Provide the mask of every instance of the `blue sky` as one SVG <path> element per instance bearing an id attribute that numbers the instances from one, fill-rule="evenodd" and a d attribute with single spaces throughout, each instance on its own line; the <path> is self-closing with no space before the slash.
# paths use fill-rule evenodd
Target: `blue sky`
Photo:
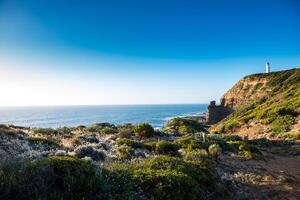
<path id="1" fill-rule="evenodd" d="M 89 0 L 85 1 L 75 0 L 70 1 L 56 0 L 32 1 L 0 0 L 0 89 L 8 94 L 0 100 L 0 105 L 71 105 L 94 104 L 142 104 L 175 103 L 206 103 L 210 100 L 217 99 L 230 88 L 232 84 L 245 75 L 252 73 L 263 72 L 265 62 L 270 61 L 272 70 L 280 70 L 300 66 L 300 2 L 296 0 L 255 0 L 236 1 L 230 0 L 194 1 L 190 0 L 140 1 L 117 0 L 103 1 Z"/>

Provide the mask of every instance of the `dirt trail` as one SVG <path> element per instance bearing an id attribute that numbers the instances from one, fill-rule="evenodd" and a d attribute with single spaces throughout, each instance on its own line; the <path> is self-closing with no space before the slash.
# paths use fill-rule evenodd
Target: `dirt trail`
<path id="1" fill-rule="evenodd" d="M 264 199 L 287 200 L 296 200 L 300 199 L 300 144 L 298 142 L 296 145 L 285 147 L 281 147 L 262 149 L 263 156 L 262 159 L 254 160 L 247 160 L 237 157 L 226 156 L 221 159 L 222 170 L 226 173 L 230 174 L 231 177 L 240 184 L 236 187 L 241 190 L 240 193 L 247 198 L 252 199 Z M 299 154 L 295 154 L 296 150 Z"/>

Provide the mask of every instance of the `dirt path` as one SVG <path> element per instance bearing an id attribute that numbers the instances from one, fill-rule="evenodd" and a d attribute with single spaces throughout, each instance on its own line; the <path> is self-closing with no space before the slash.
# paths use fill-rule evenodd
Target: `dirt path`
<path id="1" fill-rule="evenodd" d="M 263 155 L 262 159 L 254 160 L 246 160 L 239 157 L 233 157 L 229 155 L 225 156 L 221 159 L 221 167 L 224 173 L 229 175 L 232 179 L 238 183 L 237 187 L 241 196 L 242 197 L 248 199 L 264 199 L 287 200 L 296 200 L 300 199 L 300 154 L 295 156 L 294 151 L 300 151 L 300 144 L 296 144 L 291 147 L 272 148 L 264 149 L 262 151 Z"/>

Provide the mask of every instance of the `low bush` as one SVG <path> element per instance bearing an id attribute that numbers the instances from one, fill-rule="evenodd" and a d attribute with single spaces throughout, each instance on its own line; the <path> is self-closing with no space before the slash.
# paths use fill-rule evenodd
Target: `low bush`
<path id="1" fill-rule="evenodd" d="M 207 131 L 197 120 L 188 118 L 175 118 L 168 121 L 163 128 L 163 130 L 165 133 L 172 134 L 177 134 L 182 135 L 191 134 L 199 132 L 207 132 Z"/>
<path id="2" fill-rule="evenodd" d="M 208 150 L 209 154 L 216 158 L 218 158 L 218 157 L 221 153 L 222 152 L 222 148 L 217 144 L 213 144 L 209 146 Z"/>
<path id="3" fill-rule="evenodd" d="M 300 134 L 298 133 L 299 134 L 295 133 L 294 134 L 292 133 L 290 134 L 284 134 L 282 137 L 288 140 L 294 140 L 292 141 L 300 140 Z"/>
<path id="4" fill-rule="evenodd" d="M 148 138 L 153 136 L 154 135 L 154 131 L 153 127 L 149 124 L 145 123 L 141 123 L 133 127 L 133 130 L 136 136 L 142 138 Z"/>
<path id="5" fill-rule="evenodd" d="M 260 151 L 253 145 L 247 143 L 243 141 L 228 141 L 227 143 L 229 147 L 233 151 L 237 153 L 239 155 L 249 159 L 252 159 L 256 157 L 256 155 L 259 155 L 260 153 Z"/>
<path id="6" fill-rule="evenodd" d="M 59 145 L 58 141 L 55 140 L 51 138 L 35 137 L 28 137 L 27 139 L 31 144 L 35 144 L 39 143 L 52 146 L 59 146 Z"/>
<path id="7" fill-rule="evenodd" d="M 118 137 L 121 138 L 130 138 L 133 134 L 133 125 L 129 123 L 130 124 L 126 124 L 120 125 L 117 127 L 118 133 Z"/>
<path id="8" fill-rule="evenodd" d="M 210 161 L 211 161 L 211 157 L 210 157 L 205 149 L 197 149 L 199 150 L 190 151 L 186 152 L 184 156 L 184 159 L 188 161 L 191 161 L 201 163 L 201 164 L 206 166 L 209 165 Z"/>
<path id="9" fill-rule="evenodd" d="M 106 127 L 102 128 L 99 132 L 101 133 L 99 134 L 105 135 L 112 134 L 116 134 L 118 132 L 116 128 L 112 127 Z"/>
<path id="10" fill-rule="evenodd" d="M 131 180 L 141 188 L 147 199 L 164 199 L 168 200 L 199 199 L 212 199 L 216 198 L 216 195 L 220 196 L 224 195 L 224 189 L 221 185 L 217 173 L 210 169 L 205 167 L 197 162 L 184 161 L 184 159 L 167 156 L 159 156 L 142 160 L 139 164 L 133 163 L 128 166 L 124 165 L 113 170 L 119 173 L 128 174 L 131 178 L 127 181 Z"/>
<path id="11" fill-rule="evenodd" d="M 216 171 L 204 165 L 197 161 L 186 161 L 180 158 L 166 156 L 162 156 L 145 159 L 138 162 L 132 162 L 128 164 L 119 164 L 113 163 L 101 169 L 93 165 L 91 162 L 67 156 L 56 156 L 34 161 L 25 161 L 14 163 L 0 164 L 0 199 L 86 199 L 101 199 L 105 200 L 114 199 L 154 199 L 177 200 L 189 199 L 193 200 L 200 199 L 214 199 L 217 197 L 223 197 L 226 193 L 225 188 L 217 175 Z"/>
<path id="12" fill-rule="evenodd" d="M 51 136 L 52 135 L 56 135 L 58 133 L 57 130 L 50 128 L 34 128 L 32 129 L 33 133 L 38 134 L 47 135 Z"/>
<path id="13" fill-rule="evenodd" d="M 115 125 L 114 124 L 110 124 L 110 123 L 105 122 L 103 123 L 97 123 L 93 124 L 85 129 L 87 130 L 85 131 L 92 132 L 100 132 L 102 129 L 107 128 L 115 128 Z"/>
<path id="14" fill-rule="evenodd" d="M 62 128 L 58 128 L 57 131 L 59 134 L 68 135 L 72 134 L 72 129 L 68 127 L 60 127 Z"/>
<path id="15" fill-rule="evenodd" d="M 290 127 L 293 123 L 293 117 L 289 115 L 284 115 L 286 116 L 281 116 L 276 118 L 271 124 L 271 130 L 276 133 L 283 133 L 288 131 Z"/>
<path id="16" fill-rule="evenodd" d="M 181 138 L 174 141 L 174 143 L 178 145 L 179 147 L 184 149 L 188 147 L 187 146 L 191 143 L 192 138 L 193 140 L 192 136 L 183 136 L 185 137 L 181 137 Z"/>
<path id="17" fill-rule="evenodd" d="M 191 151 L 199 149 L 207 149 L 209 145 L 209 144 L 208 142 L 204 142 L 199 140 L 194 140 L 196 139 L 192 140 L 191 140 L 190 144 L 188 144 L 187 148 L 190 152 Z"/>
<path id="18" fill-rule="evenodd" d="M 91 158 L 96 161 L 103 160 L 105 159 L 105 154 L 102 152 L 95 149 L 91 146 L 81 146 L 76 149 L 75 148 L 75 153 L 78 158 L 90 157 Z"/>
<path id="19" fill-rule="evenodd" d="M 119 138 L 116 142 L 117 145 L 120 146 L 125 145 L 131 147 L 135 149 L 136 148 L 144 148 L 144 145 L 143 144 L 127 138 Z"/>
<path id="20" fill-rule="evenodd" d="M 188 149 L 186 150 L 191 151 L 199 149 L 207 149 L 209 145 L 209 143 L 208 141 L 204 142 L 198 139 L 191 137 L 184 137 L 174 141 L 174 143 L 178 145 L 179 147 L 183 149 Z"/>
<path id="21" fill-rule="evenodd" d="M 131 147 L 128 147 L 123 146 L 119 147 L 115 150 L 117 150 L 117 158 L 122 159 L 130 159 L 134 151 Z"/>
<path id="22" fill-rule="evenodd" d="M 0 178 L 0 199 L 75 199 L 101 199 L 104 195 L 104 188 L 103 179 L 98 175 L 95 167 L 87 161 L 80 160 L 70 157 L 63 157 L 50 157 L 49 158 L 34 162 L 25 161 L 16 163 L 8 163 L 2 167 Z"/>
<path id="23" fill-rule="evenodd" d="M 167 154 L 172 155 L 177 155 L 178 153 L 178 149 L 179 149 L 178 145 L 175 144 L 167 141 L 162 140 L 162 141 L 157 142 L 155 147 L 155 151 L 160 154 L 167 155 Z"/>

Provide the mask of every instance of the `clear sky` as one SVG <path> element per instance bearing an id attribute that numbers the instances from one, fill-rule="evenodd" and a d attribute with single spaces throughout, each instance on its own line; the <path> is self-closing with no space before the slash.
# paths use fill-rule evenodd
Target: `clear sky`
<path id="1" fill-rule="evenodd" d="M 294 0 L 206 0 L 153 0 L 149 1 L 133 0 L 109 0 L 105 1 L 89 0 L 0 0 L 0 89 L 1 93 L 0 106 L 29 105 L 70 105 L 125 104 L 205 103 L 218 98 L 239 79 L 247 74 L 263 72 L 266 60 L 271 63 L 271 70 L 280 70 L 300 66 L 300 0 Z"/>

